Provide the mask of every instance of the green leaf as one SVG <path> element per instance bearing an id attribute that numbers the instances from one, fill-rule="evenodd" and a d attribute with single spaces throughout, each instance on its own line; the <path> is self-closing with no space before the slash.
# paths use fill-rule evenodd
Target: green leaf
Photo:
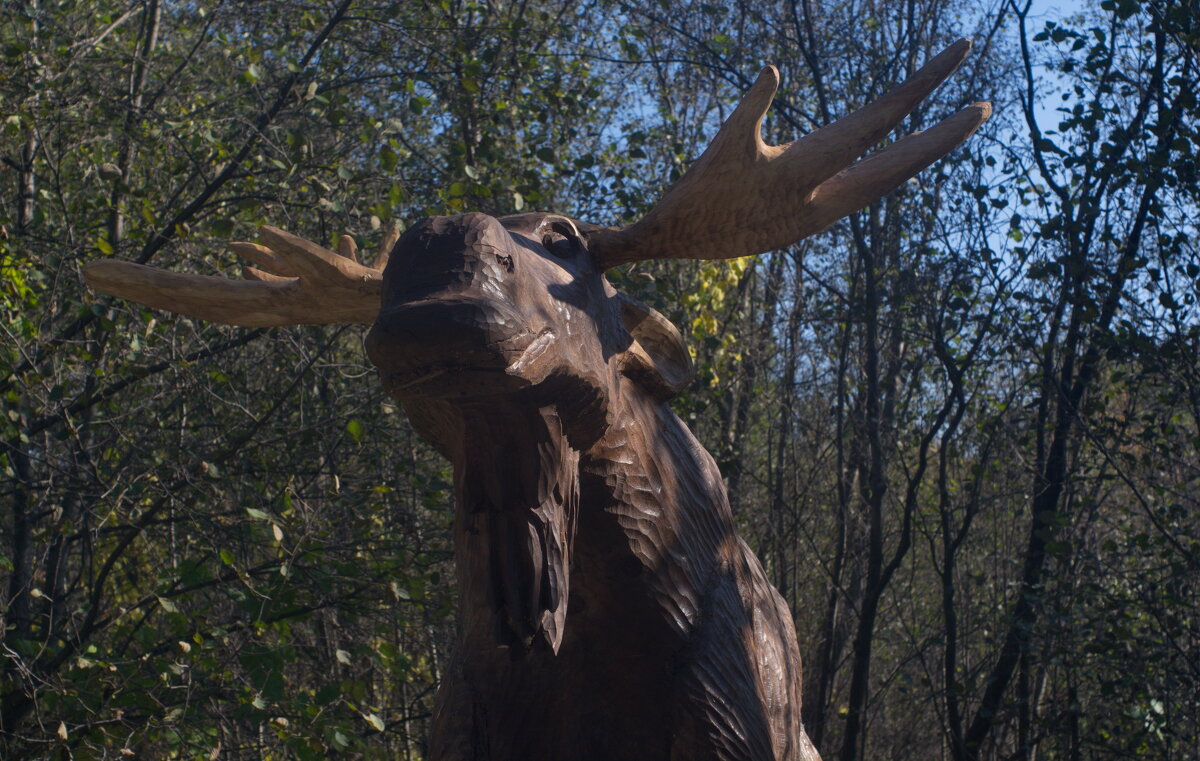
<path id="1" fill-rule="evenodd" d="M 394 170 L 398 163 L 399 157 L 391 145 L 385 143 L 380 150 L 379 155 L 379 161 L 383 170 L 387 172 Z"/>
<path id="2" fill-rule="evenodd" d="M 95 243 L 95 248 L 97 249 L 106 255 L 111 255 L 115 252 L 113 247 L 105 238 L 99 238 Z"/>
<path id="3" fill-rule="evenodd" d="M 314 697 L 316 704 L 322 706 L 327 705 L 341 696 L 341 691 L 340 686 L 336 683 L 328 684 L 319 689 Z"/>

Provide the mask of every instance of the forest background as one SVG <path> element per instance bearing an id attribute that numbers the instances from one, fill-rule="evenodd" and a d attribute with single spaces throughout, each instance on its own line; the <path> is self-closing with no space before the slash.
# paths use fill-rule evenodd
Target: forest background
<path id="1" fill-rule="evenodd" d="M 618 0 L 212 1 L 26 0 L 0 3 L 0 675 L 0 756 L 6 759 L 99 758 L 258 759 L 421 759 L 433 692 L 455 639 L 448 466 L 416 438 L 364 359 L 361 327 L 225 328 L 151 311 L 84 290 L 80 267 L 104 256 L 236 277 L 238 262 L 223 246 L 267 222 L 328 245 L 348 231 L 369 251 L 388 229 L 434 213 L 546 209 L 609 225 L 635 219 L 694 158 L 766 61 L 781 67 L 784 84 L 764 127 L 768 142 L 786 142 L 872 100 L 960 35 L 975 39 L 975 53 L 899 130 L 921 129 L 972 100 L 993 100 L 997 115 L 966 145 L 882 201 L 790 249 L 736 261 L 643 263 L 611 274 L 616 285 L 656 306 L 685 331 L 700 371 L 675 407 L 720 462 L 741 530 L 793 610 L 805 663 L 805 725 L 826 759 L 1195 759 L 1200 752 L 1200 279 L 1196 6 L 1176 0 L 1106 0 L 1061 11 L 1025 0 L 801 0 L 623 3 Z"/>

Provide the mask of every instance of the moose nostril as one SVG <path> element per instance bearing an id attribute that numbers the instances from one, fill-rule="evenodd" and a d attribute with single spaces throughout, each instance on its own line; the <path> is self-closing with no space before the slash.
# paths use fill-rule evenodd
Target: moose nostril
<path id="1" fill-rule="evenodd" d="M 514 263 L 512 255 L 506 255 L 496 254 L 497 261 L 505 268 L 507 272 L 512 273 L 514 270 Z"/>

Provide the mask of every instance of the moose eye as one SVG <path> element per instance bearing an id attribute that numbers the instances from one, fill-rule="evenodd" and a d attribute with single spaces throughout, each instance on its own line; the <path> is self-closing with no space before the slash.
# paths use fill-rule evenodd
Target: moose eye
<path id="1" fill-rule="evenodd" d="M 584 246 L 574 225 L 564 218 L 559 218 L 542 225 L 541 243 L 551 254 L 558 258 L 568 259 L 573 257 L 583 250 Z"/>
<path id="2" fill-rule="evenodd" d="M 571 258 L 578 252 L 581 247 L 580 243 L 577 238 L 565 236 L 559 233 L 556 232 L 547 234 L 542 237 L 542 244 L 550 253 L 559 258 Z"/>

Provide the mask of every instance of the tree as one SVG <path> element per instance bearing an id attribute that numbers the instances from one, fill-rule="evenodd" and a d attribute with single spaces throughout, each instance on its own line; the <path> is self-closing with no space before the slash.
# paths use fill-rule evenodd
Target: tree
<path id="1" fill-rule="evenodd" d="M 1156 286 L 1162 272 L 1150 262 L 1183 271 L 1189 253 L 1183 242 L 1190 224 L 1174 218 L 1169 209 L 1196 209 L 1195 165 L 1191 153 L 1197 103 L 1190 84 L 1195 81 L 1194 18 L 1183 4 L 1112 2 L 1088 29 L 1050 22 L 1032 40 L 1051 44 L 1054 69 L 1069 81 L 1056 131 L 1044 128 L 1038 114 L 1039 86 L 1034 74 L 1036 59 L 1026 32 L 1030 3 L 1011 5 L 1019 29 L 1025 91 L 1021 101 L 1032 150 L 1025 183 L 1018 180 L 1018 198 L 1034 213 L 1034 229 L 1019 211 L 1012 220 L 1013 235 L 1025 245 L 1013 250 L 1028 261 L 1031 289 L 1022 294 L 1036 306 L 1028 337 L 1038 356 L 1033 468 L 1028 534 L 1021 575 L 1001 649 L 985 679 L 986 687 L 972 719 L 964 728 L 956 758 L 978 758 L 1004 707 L 1014 675 L 1021 680 L 1015 706 L 1027 723 L 1031 698 L 1028 688 L 1036 627 L 1046 605 L 1046 573 L 1057 558 L 1067 563 L 1071 554 L 1069 531 L 1085 518 L 1073 494 L 1088 420 L 1105 405 L 1096 395 L 1105 360 L 1117 356 L 1135 335 L 1158 334 L 1160 320 L 1187 307 Z M 1123 305 L 1130 293 L 1160 291 L 1161 314 L 1138 315 Z M 1032 758 L 1034 741 L 1027 734 L 1017 752 Z M 1067 743 L 1067 753 L 1079 754 L 1078 728 Z M 1070 710 L 1078 723 L 1082 707 Z"/>

